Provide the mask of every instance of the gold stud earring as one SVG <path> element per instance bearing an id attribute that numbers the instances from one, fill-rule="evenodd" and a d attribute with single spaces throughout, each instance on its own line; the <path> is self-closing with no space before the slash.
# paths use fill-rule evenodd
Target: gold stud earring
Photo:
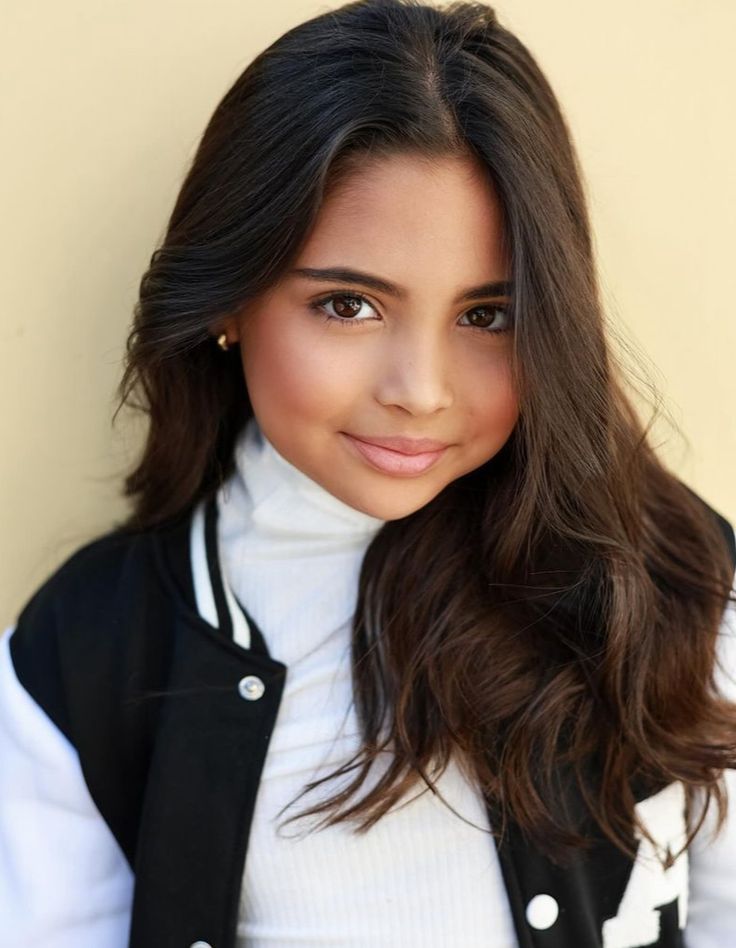
<path id="1" fill-rule="evenodd" d="M 228 351 L 229 347 L 227 334 L 224 331 L 217 339 L 217 343 L 223 351 Z"/>

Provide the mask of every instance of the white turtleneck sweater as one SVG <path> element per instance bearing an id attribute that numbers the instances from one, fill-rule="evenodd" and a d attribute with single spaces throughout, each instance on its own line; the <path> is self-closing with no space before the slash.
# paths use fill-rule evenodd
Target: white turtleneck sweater
<path id="1" fill-rule="evenodd" d="M 219 493 L 218 539 L 223 569 L 233 591 L 262 630 L 271 655 L 288 666 L 285 687 L 259 787 L 244 873 L 238 948 L 313 948 L 359 946 L 421 946 L 425 948 L 511 948 L 517 941 L 495 850 L 481 796 L 452 762 L 437 784 L 442 795 L 472 826 L 460 819 L 422 783 L 366 833 L 356 836 L 350 823 L 313 830 L 320 817 L 301 818 L 280 830 L 277 824 L 346 785 L 356 772 L 334 779 L 305 795 L 277 818 L 278 811 L 293 800 L 308 781 L 330 773 L 350 758 L 360 744 L 350 677 L 350 628 L 356 600 L 359 571 L 365 550 L 384 522 L 342 502 L 281 456 L 251 418 L 236 446 L 236 471 Z M 362 797 L 386 766 L 385 756 L 358 793 Z"/>

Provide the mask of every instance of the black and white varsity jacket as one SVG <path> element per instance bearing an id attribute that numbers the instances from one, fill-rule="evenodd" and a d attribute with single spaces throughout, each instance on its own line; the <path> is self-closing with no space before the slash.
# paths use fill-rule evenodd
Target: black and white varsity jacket
<path id="1" fill-rule="evenodd" d="M 101 859 L 98 849 L 55 853 L 53 825 L 43 822 L 50 786 L 37 796 L 50 764 L 45 758 L 20 790 L 0 761 L 0 839 L 0 908 L 25 897 L 35 870 L 22 843 L 13 848 L 9 827 L 15 818 L 29 821 L 17 841 L 32 837 L 34 817 L 51 827 L 35 845 L 46 847 L 54 874 L 48 891 L 64 890 L 64 876 L 80 859 L 100 860 L 88 870 L 104 886 L 107 873 L 128 873 L 130 900 L 120 908 L 115 938 L 86 938 L 81 926 L 67 941 L 50 938 L 32 944 L 143 948 L 235 948 L 240 895 L 250 827 L 261 773 L 288 669 L 270 656 L 264 635 L 224 581 L 218 553 L 216 500 L 214 495 L 168 525 L 133 534 L 114 530 L 75 551 L 26 603 L 8 637 L 9 668 L 0 669 L 0 694 L 12 671 L 29 721 L 0 723 L 0 727 L 17 728 L 4 745 L 20 755 L 33 727 L 48 726 L 68 750 L 95 811 L 85 814 L 85 833 L 94 818 L 109 838 L 110 860 Z M 602 837 L 566 869 L 555 865 L 529 844 L 514 825 L 496 846 L 520 948 L 679 948 L 728 948 L 736 945 L 736 813 L 725 837 L 684 852 L 666 871 L 643 840 L 633 862 Z M 639 799 L 638 808 L 662 849 L 677 852 L 685 833 L 684 787 L 676 782 Z M 0 947 L 26 948 L 7 927 L 0 918 Z M 713 510 L 728 540 L 736 563 L 733 525 Z M 724 615 L 724 632 L 736 632 Z"/>

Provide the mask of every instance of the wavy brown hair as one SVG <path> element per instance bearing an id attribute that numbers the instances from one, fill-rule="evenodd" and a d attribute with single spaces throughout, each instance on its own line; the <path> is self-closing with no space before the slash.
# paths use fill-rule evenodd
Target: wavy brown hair
<path id="1" fill-rule="evenodd" d="M 213 493 L 234 470 L 234 442 L 253 413 L 237 353 L 222 354 L 212 338 L 221 322 L 278 281 L 296 258 L 329 187 L 367 159 L 393 155 L 473 156 L 486 166 L 500 197 L 512 260 L 513 367 L 520 400 L 520 417 L 508 441 L 491 460 L 457 480 L 414 514 L 383 524 L 363 557 L 352 635 L 353 693 L 363 739 L 356 757 L 327 778 L 357 770 L 347 787 L 303 814 L 324 814 L 323 825 L 348 820 L 364 833 L 420 780 L 430 788 L 453 754 L 502 817 L 514 819 L 538 847 L 558 862 L 589 840 L 564 805 L 572 786 L 605 836 L 633 857 L 636 789 L 683 781 L 691 805 L 698 790 L 718 805 L 720 828 L 728 803 L 721 770 L 736 765 L 735 708 L 719 695 L 714 677 L 717 637 L 733 579 L 732 526 L 662 465 L 631 402 L 632 380 L 615 357 L 599 294 L 582 176 L 561 107 L 531 53 L 484 3 L 456 2 L 439 9 L 413 0 L 358 0 L 296 26 L 258 55 L 221 99 L 204 132 L 161 241 L 142 276 L 116 414 L 124 404 L 148 416 L 147 442 L 123 489 L 133 508 L 121 529 L 152 530 Z M 390 749 L 390 765 L 371 791 L 356 799 L 375 757 Z"/>

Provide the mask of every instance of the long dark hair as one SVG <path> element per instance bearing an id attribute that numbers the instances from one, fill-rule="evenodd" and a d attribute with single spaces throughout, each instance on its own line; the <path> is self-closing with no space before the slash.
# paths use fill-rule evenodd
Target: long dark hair
<path id="1" fill-rule="evenodd" d="M 453 753 L 505 820 L 511 816 L 540 848 L 557 861 L 588 842 L 577 823 L 563 816 L 565 784 L 554 777 L 562 764 L 603 834 L 631 856 L 636 782 L 656 787 L 683 780 L 690 805 L 698 788 L 718 804 L 720 828 L 727 804 L 722 769 L 736 765 L 735 708 L 719 697 L 713 677 L 718 629 L 729 598 L 733 569 L 722 519 L 659 461 L 630 399 L 624 370 L 612 354 L 597 284 L 582 177 L 560 105 L 530 52 L 483 3 L 457 2 L 439 9 L 413 0 L 358 0 L 297 25 L 256 57 L 216 106 L 182 186 L 163 239 L 141 281 L 116 414 L 124 404 L 146 413 L 149 423 L 144 452 L 124 484 L 134 509 L 121 528 L 141 531 L 167 523 L 216 490 L 234 470 L 234 442 L 252 413 L 238 353 L 224 353 L 214 344 L 213 327 L 269 287 L 292 265 L 330 186 L 369 157 L 473 155 L 487 167 L 500 196 L 513 264 L 513 362 L 520 398 L 520 419 L 505 445 L 488 463 L 453 482 L 421 510 L 383 525 L 364 555 L 353 627 L 352 654 L 354 697 L 364 740 L 356 757 L 334 774 L 359 771 L 347 788 L 304 813 L 327 813 L 323 825 L 351 819 L 360 833 L 367 830 L 421 778 L 430 787 Z M 370 792 L 344 807 L 364 782 L 372 761 L 389 747 L 392 763 Z"/>

